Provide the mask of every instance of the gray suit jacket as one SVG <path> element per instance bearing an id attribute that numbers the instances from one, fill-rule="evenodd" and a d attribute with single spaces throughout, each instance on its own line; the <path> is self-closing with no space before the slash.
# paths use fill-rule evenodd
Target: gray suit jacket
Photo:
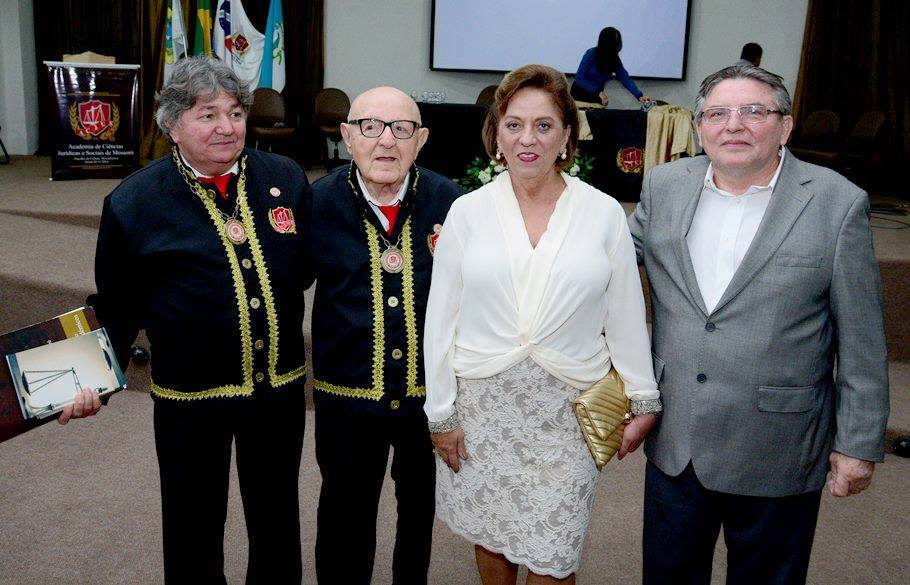
<path id="1" fill-rule="evenodd" d="M 679 475 L 691 461 L 703 486 L 720 492 L 758 496 L 785 496 L 823 488 L 831 449 L 849 456 L 881 462 L 889 403 L 880 273 L 872 249 L 868 198 L 863 191 L 833 171 L 802 162 L 789 152 L 757 234 L 716 308 L 709 314 L 705 308 L 685 239 L 698 204 L 709 161 L 703 156 L 657 166 L 645 176 L 640 202 L 629 220 L 640 263 L 645 266 L 651 287 L 654 365 L 665 413 L 645 444 L 648 459 L 669 475 Z"/>

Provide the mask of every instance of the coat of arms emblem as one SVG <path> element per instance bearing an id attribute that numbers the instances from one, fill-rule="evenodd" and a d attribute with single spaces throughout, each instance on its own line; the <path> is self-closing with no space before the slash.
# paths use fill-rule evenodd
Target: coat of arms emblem
<path id="1" fill-rule="evenodd" d="M 293 212 L 289 209 L 282 206 L 269 210 L 268 216 L 270 223 L 277 233 L 286 233 L 297 234 Z"/>
<path id="2" fill-rule="evenodd" d="M 115 103 L 107 103 L 96 99 L 83 102 L 74 102 L 69 109 L 69 120 L 74 133 L 81 138 L 88 140 L 96 139 L 103 140 L 112 140 L 119 126 L 120 119 L 119 110 Z"/>
<path id="3" fill-rule="evenodd" d="M 618 150 L 616 160 L 618 169 L 625 173 L 643 174 L 644 154 L 643 149 L 636 147 L 627 147 Z"/>

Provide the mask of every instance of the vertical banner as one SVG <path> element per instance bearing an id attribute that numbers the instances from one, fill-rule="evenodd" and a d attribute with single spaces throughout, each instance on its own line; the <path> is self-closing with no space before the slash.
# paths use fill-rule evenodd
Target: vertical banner
<path id="1" fill-rule="evenodd" d="M 122 178 L 139 168 L 138 146 L 139 142 L 138 99 L 139 65 L 81 64 L 77 63 L 45 61 L 50 91 L 57 114 L 56 135 L 52 157 L 52 180 L 99 178 Z"/>

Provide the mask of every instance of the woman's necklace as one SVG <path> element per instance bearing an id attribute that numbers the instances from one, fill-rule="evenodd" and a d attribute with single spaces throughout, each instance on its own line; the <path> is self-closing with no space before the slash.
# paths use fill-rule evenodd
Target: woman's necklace
<path id="1" fill-rule="evenodd" d="M 215 205 L 216 211 L 220 214 L 224 222 L 223 230 L 228 240 L 235 245 L 243 245 L 247 240 L 247 235 L 243 223 L 238 219 L 240 207 L 241 194 L 245 195 L 245 157 L 240 160 L 240 171 L 238 179 L 238 191 L 233 212 L 229 215 L 225 213 Z M 182 162 L 176 148 L 172 152 L 175 162 L 182 177 L 187 184 L 199 197 L 214 200 L 215 194 L 213 190 L 205 188 Z"/>

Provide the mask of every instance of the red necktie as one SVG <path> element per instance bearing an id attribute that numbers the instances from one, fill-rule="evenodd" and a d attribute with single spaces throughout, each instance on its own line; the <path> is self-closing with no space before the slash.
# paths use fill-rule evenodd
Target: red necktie
<path id="1" fill-rule="evenodd" d="M 394 228 L 398 213 L 400 209 L 400 202 L 393 205 L 385 205 L 387 206 L 380 205 L 378 206 L 380 210 L 387 219 L 389 224 L 387 232 L 390 236 Z"/>
<path id="2" fill-rule="evenodd" d="M 223 199 L 227 199 L 227 188 L 233 174 L 229 172 L 219 176 L 209 177 L 197 177 L 200 183 L 207 185 L 214 185 L 216 188 L 219 194 Z"/>

